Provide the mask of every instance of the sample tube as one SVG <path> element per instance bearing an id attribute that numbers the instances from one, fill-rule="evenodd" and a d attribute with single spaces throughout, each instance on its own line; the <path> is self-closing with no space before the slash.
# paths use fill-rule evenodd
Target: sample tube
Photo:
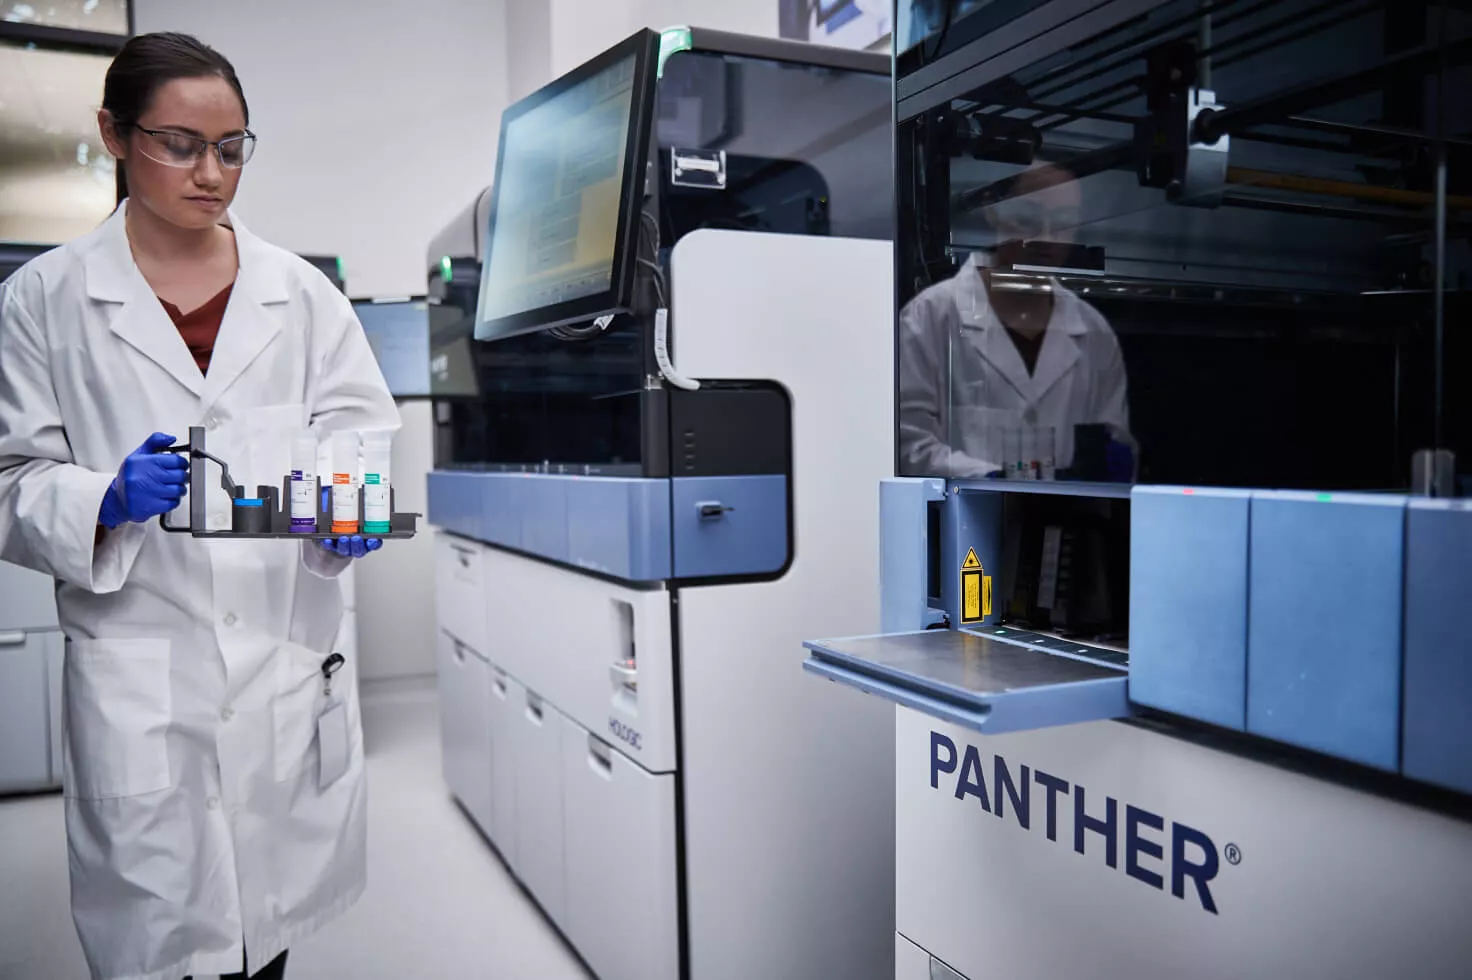
<path id="1" fill-rule="evenodd" d="M 364 483 L 363 488 L 363 533 L 368 534 L 388 534 L 391 530 L 391 496 L 390 491 L 391 433 L 384 431 L 372 431 L 363 434 Z"/>
<path id="2" fill-rule="evenodd" d="M 1027 427 L 1021 430 L 1020 438 L 1022 479 L 1030 481 L 1036 481 L 1040 479 L 1041 464 L 1039 456 L 1037 430 L 1032 427 Z"/>
<path id="3" fill-rule="evenodd" d="M 359 490 L 356 477 L 358 467 L 359 437 L 356 431 L 340 431 L 333 434 L 332 534 L 359 534 Z"/>
<path id="4" fill-rule="evenodd" d="M 1056 481 L 1057 428 L 1053 427 L 1046 427 L 1040 430 L 1041 446 L 1041 479 L 1045 481 Z"/>
<path id="5" fill-rule="evenodd" d="M 303 435 L 294 440 L 292 452 L 292 468 L 290 478 L 290 532 L 295 533 L 315 533 L 317 529 L 317 501 L 315 496 L 318 450 L 317 440 L 312 435 Z"/>

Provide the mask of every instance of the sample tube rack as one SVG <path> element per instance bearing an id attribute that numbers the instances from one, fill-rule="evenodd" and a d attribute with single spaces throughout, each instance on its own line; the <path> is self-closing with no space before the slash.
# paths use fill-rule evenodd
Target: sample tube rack
<path id="1" fill-rule="evenodd" d="M 327 488 L 318 478 L 313 478 L 316 521 L 316 532 L 291 531 L 291 477 L 286 475 L 280 487 L 259 484 L 256 498 L 245 498 L 244 488 L 233 483 L 226 462 L 207 453 L 205 428 L 191 426 L 188 446 L 175 446 L 170 451 L 188 455 L 190 464 L 187 525 L 170 524 L 167 514 L 160 516 L 160 524 L 170 533 L 187 533 L 197 538 L 222 539 L 281 539 L 316 540 L 343 537 L 332 531 L 332 509 Z M 208 462 L 215 462 L 221 469 L 220 484 L 232 500 L 231 530 L 208 530 Z M 416 533 L 419 514 L 398 512 L 395 506 L 395 492 L 390 488 L 390 532 L 358 533 L 366 537 L 388 540 L 412 538 Z M 364 496 L 359 493 L 359 528 L 363 526 Z"/>

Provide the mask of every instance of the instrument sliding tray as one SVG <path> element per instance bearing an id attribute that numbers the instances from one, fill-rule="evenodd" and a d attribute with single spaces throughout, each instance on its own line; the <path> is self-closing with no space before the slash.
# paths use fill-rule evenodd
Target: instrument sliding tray
<path id="1" fill-rule="evenodd" d="M 807 671 L 965 727 L 988 734 L 1021 731 L 1128 716 L 1127 670 L 1081 659 L 1075 654 L 1049 651 L 1035 643 L 954 630 L 933 630 L 919 632 L 805 642 L 811 654 L 803 666 Z"/>

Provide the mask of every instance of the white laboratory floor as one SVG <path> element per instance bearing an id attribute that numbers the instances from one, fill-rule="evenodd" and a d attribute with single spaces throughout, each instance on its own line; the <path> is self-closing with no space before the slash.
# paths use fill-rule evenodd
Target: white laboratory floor
<path id="1" fill-rule="evenodd" d="M 585 970 L 448 795 L 441 777 L 436 699 L 432 686 L 410 684 L 364 690 L 363 702 L 369 778 L 369 889 L 355 910 L 291 952 L 288 980 L 417 980 L 421 978 L 463 978 L 477 980 L 591 980 Z M 88 973 L 69 916 L 66 850 L 60 797 L 52 795 L 0 801 L 0 980 L 86 980 Z"/>

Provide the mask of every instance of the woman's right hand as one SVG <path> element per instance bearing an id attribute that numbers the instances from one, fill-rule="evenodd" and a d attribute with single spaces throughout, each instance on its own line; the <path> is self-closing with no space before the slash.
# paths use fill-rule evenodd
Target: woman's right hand
<path id="1" fill-rule="evenodd" d="M 126 458 L 104 497 L 99 516 L 99 522 L 110 529 L 126 522 L 142 523 L 173 510 L 179 505 L 187 491 L 189 464 L 188 459 L 167 451 L 174 443 L 174 436 L 155 432 L 146 442 Z"/>

